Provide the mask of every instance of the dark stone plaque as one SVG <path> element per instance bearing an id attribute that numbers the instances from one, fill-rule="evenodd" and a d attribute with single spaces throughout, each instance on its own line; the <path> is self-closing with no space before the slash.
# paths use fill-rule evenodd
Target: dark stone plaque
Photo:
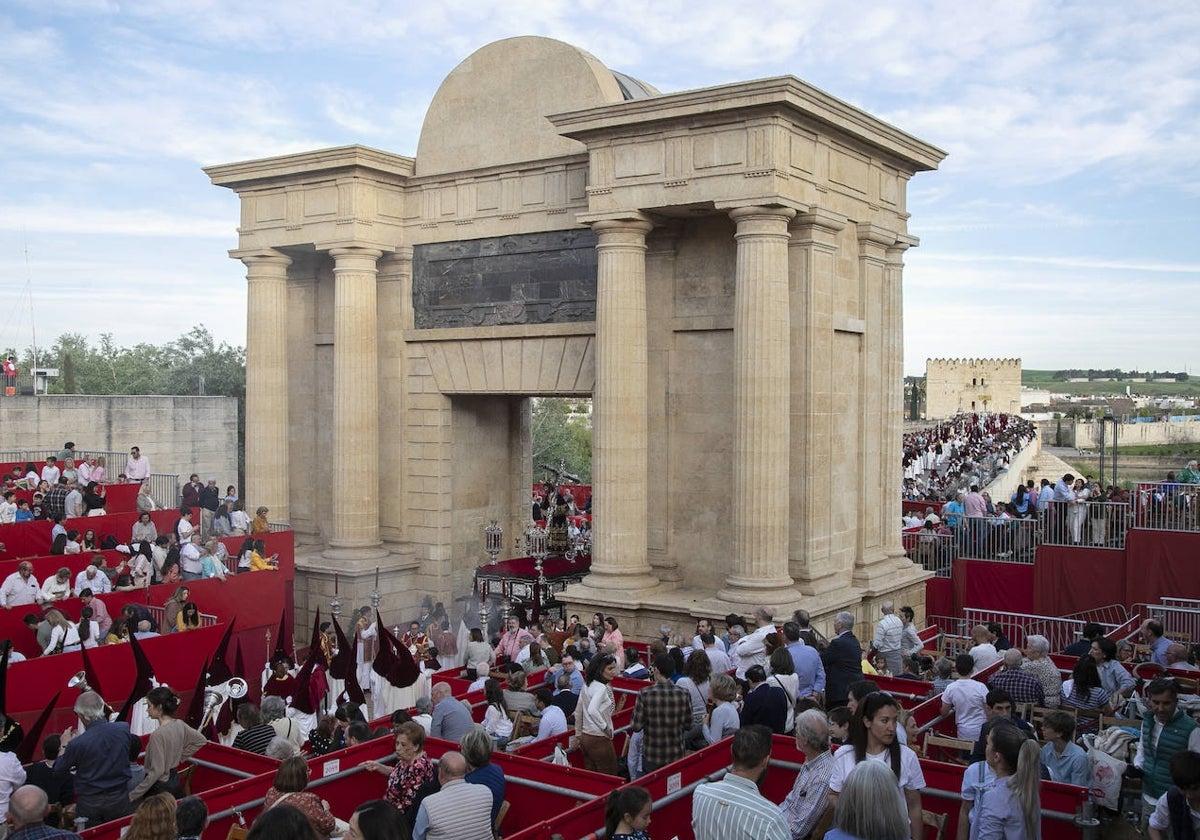
<path id="1" fill-rule="evenodd" d="M 413 263 L 413 297 L 417 329 L 595 321 L 597 268 L 596 237 L 590 230 L 582 229 L 414 246 Z"/>

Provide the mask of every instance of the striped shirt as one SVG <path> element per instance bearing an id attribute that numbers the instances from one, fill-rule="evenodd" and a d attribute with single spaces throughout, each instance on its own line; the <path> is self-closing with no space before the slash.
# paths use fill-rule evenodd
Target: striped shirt
<path id="1" fill-rule="evenodd" d="M 692 824 L 695 840 L 791 840 L 791 833 L 778 807 L 762 796 L 754 782 L 730 772 L 720 781 L 698 785 L 693 794 Z"/>

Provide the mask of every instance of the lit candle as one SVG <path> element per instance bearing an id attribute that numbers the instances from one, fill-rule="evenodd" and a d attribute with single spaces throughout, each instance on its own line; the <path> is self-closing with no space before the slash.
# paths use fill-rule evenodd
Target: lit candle
<path id="1" fill-rule="evenodd" d="M 335 597 L 338 593 L 339 581 L 339 573 L 335 571 Z"/>
<path id="2" fill-rule="evenodd" d="M 377 565 L 375 572 L 375 590 L 378 591 L 379 585 L 379 568 Z"/>

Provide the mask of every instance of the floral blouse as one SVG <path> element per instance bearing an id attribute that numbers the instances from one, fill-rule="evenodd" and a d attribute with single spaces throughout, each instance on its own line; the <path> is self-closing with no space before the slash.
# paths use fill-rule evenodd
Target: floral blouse
<path id="1" fill-rule="evenodd" d="M 417 791 L 422 785 L 436 777 L 436 768 L 428 754 L 424 753 L 407 765 L 396 765 L 389 776 L 387 788 L 384 799 L 403 812 L 408 810 L 413 804 Z"/>

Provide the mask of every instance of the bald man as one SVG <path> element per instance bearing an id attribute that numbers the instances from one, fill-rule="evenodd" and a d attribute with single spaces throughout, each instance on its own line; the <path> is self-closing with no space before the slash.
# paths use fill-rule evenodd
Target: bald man
<path id="1" fill-rule="evenodd" d="M 68 831 L 52 828 L 44 825 L 44 819 L 49 810 L 48 798 L 44 790 L 34 785 L 26 785 L 19 788 L 13 793 L 8 806 L 8 820 L 13 825 L 8 840 L 34 840 L 57 840 L 61 838 L 79 840 L 79 835 Z"/>
<path id="2" fill-rule="evenodd" d="M 439 792 L 426 797 L 420 804 L 413 831 L 413 840 L 492 840 L 492 792 L 484 785 L 470 784 L 465 781 L 468 765 L 462 753 L 450 750 L 440 758 L 438 776 L 441 787 Z"/>
<path id="3" fill-rule="evenodd" d="M 433 687 L 430 697 L 433 707 L 433 715 L 430 726 L 430 736 L 457 743 L 473 723 L 471 715 L 462 704 L 452 696 L 448 683 L 438 683 Z"/>

